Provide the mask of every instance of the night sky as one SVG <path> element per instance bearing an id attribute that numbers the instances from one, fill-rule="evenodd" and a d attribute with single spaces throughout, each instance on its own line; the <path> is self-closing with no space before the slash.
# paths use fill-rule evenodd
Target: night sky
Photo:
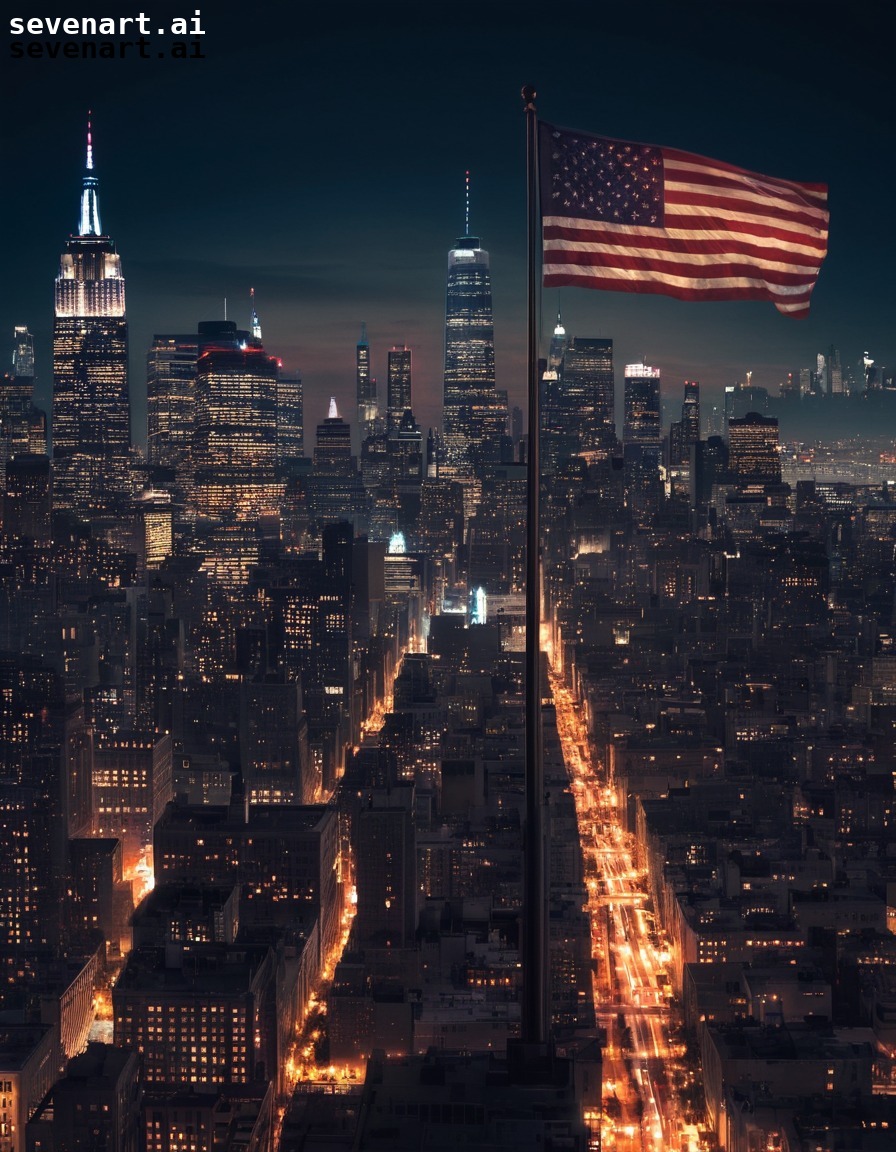
<path id="1" fill-rule="evenodd" d="M 617 367 L 643 358 L 663 369 L 664 391 L 677 405 L 683 378 L 700 378 L 708 398 L 752 369 L 754 382 L 771 388 L 835 343 L 846 367 L 867 350 L 880 366 L 896 364 L 894 202 L 896 155 L 893 72 L 895 18 L 861 4 L 813 2 L 541 3 L 494 0 L 408 3 L 210 2 L 87 5 L 76 0 L 63 15 L 148 14 L 154 27 L 201 7 L 206 60 L 14 60 L 5 55 L 3 136 L 5 225 L 0 334 L 10 348 L 14 324 L 27 324 L 37 337 L 39 398 L 49 403 L 53 283 L 64 242 L 76 225 L 87 108 L 92 108 L 103 227 L 117 243 L 127 284 L 135 439 L 144 439 L 146 353 L 153 332 L 195 331 L 197 321 L 227 315 L 247 327 L 250 285 L 255 287 L 266 348 L 306 378 L 306 428 L 314 429 L 333 393 L 346 417 L 354 418 L 354 345 L 365 320 L 383 399 L 387 349 L 406 342 L 414 352 L 414 409 L 425 428 L 440 415 L 446 256 L 463 227 L 463 172 L 472 172 L 472 227 L 492 256 L 498 383 L 523 407 L 525 331 L 525 142 L 520 86 L 536 83 L 540 116 L 558 125 L 689 150 L 771 175 L 830 184 L 831 245 L 806 322 L 783 318 L 770 303 L 683 303 L 669 299 L 568 289 L 543 295 L 544 331 L 549 336 L 559 297 L 569 334 L 614 338 Z M 6 10 L 28 16 L 57 10 L 52 5 L 16 6 Z"/>

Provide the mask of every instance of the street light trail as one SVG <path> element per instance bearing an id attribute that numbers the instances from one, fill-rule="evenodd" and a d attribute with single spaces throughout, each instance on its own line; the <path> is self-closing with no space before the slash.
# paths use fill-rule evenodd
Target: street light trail
<path id="1" fill-rule="evenodd" d="M 598 765 L 593 763 L 585 724 L 570 694 L 557 676 L 550 676 L 559 733 L 575 800 L 588 889 L 592 932 L 594 999 L 598 1017 L 605 1029 L 602 1147 L 627 1152 L 696 1152 L 700 1146 L 697 1128 L 683 1119 L 676 1095 L 669 1089 L 669 1062 L 681 1056 L 670 1041 L 671 1006 L 665 991 L 669 946 L 654 927 L 645 874 L 633 861 L 631 837 L 622 830 L 611 790 L 602 783 Z"/>

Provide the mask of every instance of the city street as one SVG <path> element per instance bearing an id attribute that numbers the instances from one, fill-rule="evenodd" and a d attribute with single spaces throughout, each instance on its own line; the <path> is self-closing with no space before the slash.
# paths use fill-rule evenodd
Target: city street
<path id="1" fill-rule="evenodd" d="M 595 1009 L 599 1023 L 605 1030 L 602 1147 L 631 1152 L 658 1149 L 691 1152 L 699 1148 L 697 1127 L 685 1122 L 669 1080 L 672 1065 L 683 1058 L 683 1049 L 669 1042 L 672 1017 L 668 943 L 657 928 L 646 887 L 645 873 L 635 865 L 633 840 L 622 828 L 614 807 L 615 799 L 590 751 L 583 715 L 558 677 L 551 679 L 558 729 L 576 803 L 591 917 Z"/>

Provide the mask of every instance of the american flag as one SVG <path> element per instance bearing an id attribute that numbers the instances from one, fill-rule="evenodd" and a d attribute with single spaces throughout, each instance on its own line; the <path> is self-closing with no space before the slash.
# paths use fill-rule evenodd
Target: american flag
<path id="1" fill-rule="evenodd" d="M 794 182 L 756 174 L 728 164 L 673 149 L 603 138 L 540 124 L 541 206 L 544 248 L 544 284 L 661 294 L 687 300 L 769 299 L 785 315 L 807 316 L 810 296 L 827 249 L 827 186 Z"/>

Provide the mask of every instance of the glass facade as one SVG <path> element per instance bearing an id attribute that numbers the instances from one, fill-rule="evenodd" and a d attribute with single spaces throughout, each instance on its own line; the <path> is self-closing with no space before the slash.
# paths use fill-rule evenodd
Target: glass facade
<path id="1" fill-rule="evenodd" d="M 404 412 L 412 407 L 411 394 L 411 350 L 406 347 L 393 347 L 388 354 L 388 369 L 387 388 L 389 429 L 396 429 L 401 422 Z"/>
<path id="2" fill-rule="evenodd" d="M 444 389 L 444 440 L 448 466 L 457 468 L 470 463 L 475 469 L 495 432 L 506 428 L 506 407 L 501 414 L 495 390 L 494 332 L 489 257 L 477 237 L 467 235 L 458 239 L 449 256 L 447 287 Z"/>
<path id="3" fill-rule="evenodd" d="M 659 445 L 661 438 L 660 370 L 643 364 L 632 364 L 625 367 L 624 396 L 624 421 L 623 438 L 625 443 Z"/>

